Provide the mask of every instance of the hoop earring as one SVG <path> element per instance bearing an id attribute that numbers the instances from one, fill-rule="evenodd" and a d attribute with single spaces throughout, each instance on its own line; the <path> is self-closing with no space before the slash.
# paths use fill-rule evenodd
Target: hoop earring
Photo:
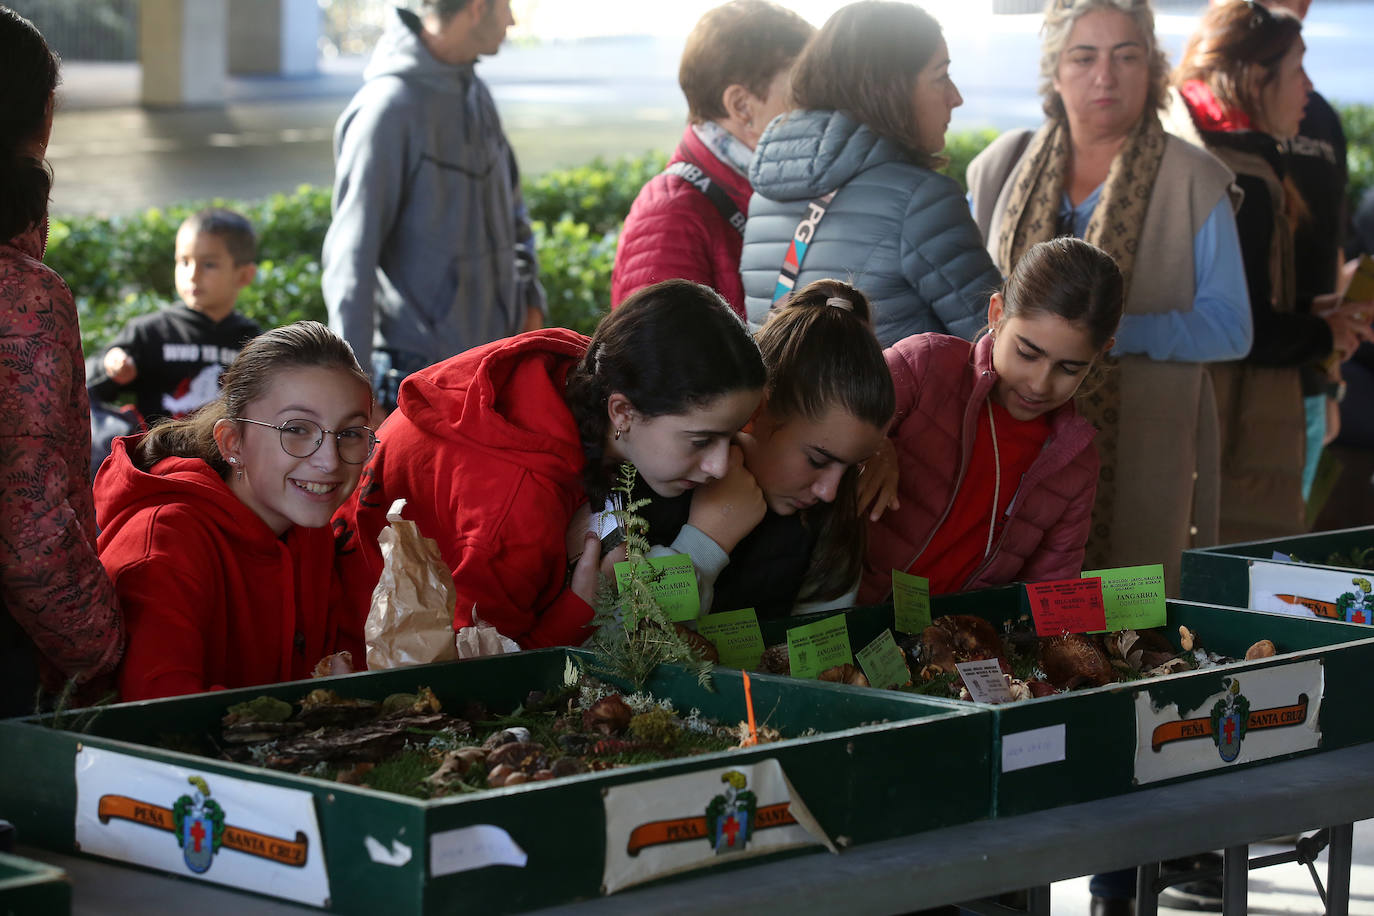
<path id="1" fill-rule="evenodd" d="M 623 431 L 621 427 L 616 427 L 614 434 L 614 439 L 618 441 L 621 437 Z"/>

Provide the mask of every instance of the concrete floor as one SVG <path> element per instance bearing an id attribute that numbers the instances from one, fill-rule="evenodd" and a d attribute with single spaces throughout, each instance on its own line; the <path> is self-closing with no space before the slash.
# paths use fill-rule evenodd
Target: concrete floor
<path id="1" fill-rule="evenodd" d="M 1253 916 L 1319 916 L 1325 912 L 1307 868 L 1294 862 L 1250 872 L 1248 888 L 1249 913 Z M 1353 916 L 1374 916 L 1374 821 L 1365 821 L 1355 825 L 1349 914 Z M 1083 877 L 1052 885 L 1052 910 L 1055 916 L 1090 916 L 1089 878 Z M 1251 857 L 1287 851 L 1292 847 L 1258 845 L 1251 848 Z M 1323 852 L 1317 869 L 1322 881 L 1326 881 L 1326 856 Z M 1160 914 L 1181 914 L 1196 912 L 1160 907 Z"/>

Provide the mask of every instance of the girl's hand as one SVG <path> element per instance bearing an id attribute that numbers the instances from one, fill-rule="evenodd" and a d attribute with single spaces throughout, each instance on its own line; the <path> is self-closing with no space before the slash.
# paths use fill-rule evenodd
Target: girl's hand
<path id="1" fill-rule="evenodd" d="M 724 476 L 697 489 L 692 497 L 688 522 L 708 536 L 728 554 L 763 518 L 767 508 L 763 494 L 752 474 L 744 467 L 743 450 L 737 445 L 732 445 L 727 469 Z"/>
<path id="2" fill-rule="evenodd" d="M 573 564 L 583 551 L 583 544 L 585 536 L 591 528 L 591 512 L 589 503 L 583 503 L 574 513 L 570 520 L 565 533 L 565 545 L 569 562 Z"/>
<path id="3" fill-rule="evenodd" d="M 900 508 L 898 496 L 899 472 L 895 447 L 890 438 L 884 437 L 878 451 L 861 465 L 858 481 L 857 496 L 859 515 L 871 509 L 868 516 L 871 521 L 877 521 L 886 511 Z"/>
<path id="4" fill-rule="evenodd" d="M 112 347 L 106 354 L 103 360 L 103 366 L 106 373 L 112 381 L 119 385 L 126 385 L 132 382 L 137 376 L 137 368 L 133 359 L 126 351 L 119 347 Z"/>
<path id="5" fill-rule="evenodd" d="M 582 550 L 573 569 L 569 588 L 590 606 L 594 607 L 599 584 L 600 567 L 600 542 L 595 532 L 584 529 L 584 537 L 582 543 Z"/>

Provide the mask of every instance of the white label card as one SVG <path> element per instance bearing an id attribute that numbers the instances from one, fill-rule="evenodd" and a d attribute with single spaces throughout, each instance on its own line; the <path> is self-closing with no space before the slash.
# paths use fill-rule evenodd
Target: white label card
<path id="1" fill-rule="evenodd" d="M 527 864 L 527 855 L 504 828 L 493 825 L 475 825 L 432 834 L 430 841 L 430 876 L 434 877 L 496 865 L 523 867 Z"/>
<path id="2" fill-rule="evenodd" d="M 1369 571 L 1332 569 L 1257 560 L 1251 562 L 1249 608 L 1291 615 L 1365 624 L 1374 623 L 1374 576 Z"/>
<path id="3" fill-rule="evenodd" d="M 1011 701 L 1012 697 L 1005 677 L 996 658 L 958 663 L 956 666 L 972 699 L 977 702 L 997 704 Z"/>
<path id="4" fill-rule="evenodd" d="M 1066 759 L 1066 725 L 1060 724 L 1004 735 L 1002 739 L 1001 771 L 1005 773 L 1062 761 Z"/>
<path id="5" fill-rule="evenodd" d="M 603 892 L 609 894 L 635 884 L 672 874 L 713 866 L 791 848 L 821 845 L 836 853 L 836 849 L 792 787 L 777 759 L 765 759 L 750 764 L 722 765 L 687 774 L 610 787 L 605 793 L 606 847 Z"/>
<path id="6" fill-rule="evenodd" d="M 75 754 L 76 791 L 75 837 L 81 851 L 201 880 L 321 907 L 329 907 L 329 878 L 311 793 L 162 763 L 86 746 Z"/>

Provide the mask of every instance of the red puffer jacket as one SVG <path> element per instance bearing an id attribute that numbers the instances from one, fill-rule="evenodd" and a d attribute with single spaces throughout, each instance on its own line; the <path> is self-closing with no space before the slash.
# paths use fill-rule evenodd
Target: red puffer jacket
<path id="1" fill-rule="evenodd" d="M 640 190 L 625 221 L 619 241 L 612 277 L 612 304 L 617 305 L 636 290 L 666 279 L 681 278 L 701 283 L 715 289 L 742 318 L 745 314 L 743 286 L 739 271 L 743 238 L 740 230 L 732 226 L 703 192 L 681 177 L 659 173 Z M 748 180 L 714 155 L 688 126 L 669 164 L 684 161 L 699 166 L 710 180 L 723 188 L 746 218 L 751 191 Z"/>
<path id="2" fill-rule="evenodd" d="M 891 569 L 908 570 L 947 514 L 967 469 L 979 415 L 998 377 L 992 366 L 992 338 L 986 334 L 974 344 L 953 336 L 929 333 L 906 338 L 884 351 L 897 393 L 896 419 L 890 433 L 898 454 L 900 507 L 870 525 L 868 554 L 859 598 L 864 604 L 883 601 L 891 593 Z M 1096 432 L 1070 402 L 1050 414 L 1050 438 L 1019 484 L 992 554 L 967 578 L 960 591 L 1020 581 L 1050 580 L 1077 576 L 1081 568 L 1096 490 L 1099 462 L 1092 440 Z"/>

